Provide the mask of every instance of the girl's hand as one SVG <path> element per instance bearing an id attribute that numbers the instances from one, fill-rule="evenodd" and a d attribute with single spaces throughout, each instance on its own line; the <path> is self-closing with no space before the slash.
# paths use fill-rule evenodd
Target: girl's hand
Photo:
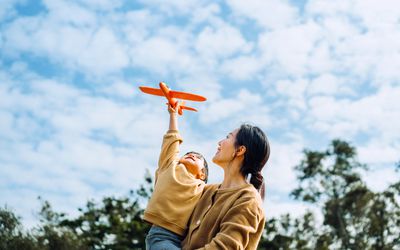
<path id="1" fill-rule="evenodd" d="M 170 114 L 178 112 L 175 110 L 177 109 L 175 109 L 168 103 L 167 102 L 168 107 L 168 111 Z"/>

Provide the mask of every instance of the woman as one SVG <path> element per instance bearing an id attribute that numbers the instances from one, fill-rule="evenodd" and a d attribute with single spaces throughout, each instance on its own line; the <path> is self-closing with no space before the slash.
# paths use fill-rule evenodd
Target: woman
<path id="1" fill-rule="evenodd" d="M 256 249 L 264 227 L 265 219 L 262 204 L 262 199 L 264 195 L 264 186 L 261 171 L 269 157 L 270 149 L 267 137 L 258 127 L 245 124 L 233 131 L 224 139 L 218 143 L 218 149 L 212 161 L 224 169 L 224 178 L 222 184 L 208 185 L 205 187 L 204 192 L 195 209 L 189 222 L 189 228 L 186 237 L 182 243 L 183 249 Z M 249 184 L 247 180 L 250 175 Z"/>

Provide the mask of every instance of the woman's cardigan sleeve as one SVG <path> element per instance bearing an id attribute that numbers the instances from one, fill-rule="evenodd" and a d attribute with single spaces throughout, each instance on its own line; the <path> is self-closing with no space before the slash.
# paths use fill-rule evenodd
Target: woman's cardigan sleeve
<path id="1" fill-rule="evenodd" d="M 264 229 L 265 221 L 264 213 L 257 200 L 251 197 L 244 197 L 239 199 L 238 199 L 225 215 L 220 225 L 220 230 L 210 243 L 199 249 L 227 249 L 231 250 L 238 249 L 256 249 L 263 230 Z M 250 240 L 250 238 L 259 240 Z"/>

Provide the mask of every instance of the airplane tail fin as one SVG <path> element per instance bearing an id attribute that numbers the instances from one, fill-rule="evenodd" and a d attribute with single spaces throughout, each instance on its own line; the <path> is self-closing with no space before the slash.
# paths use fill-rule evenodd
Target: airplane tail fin
<path id="1" fill-rule="evenodd" d="M 191 107 L 185 106 L 181 106 L 182 109 L 193 111 L 197 112 L 197 109 Z"/>
<path id="2" fill-rule="evenodd" d="M 185 110 L 183 109 L 193 111 L 197 112 L 197 109 L 191 107 L 185 106 L 185 101 L 178 101 L 176 105 L 176 108 L 178 108 L 178 114 L 181 115 L 183 114 L 183 110 Z"/>

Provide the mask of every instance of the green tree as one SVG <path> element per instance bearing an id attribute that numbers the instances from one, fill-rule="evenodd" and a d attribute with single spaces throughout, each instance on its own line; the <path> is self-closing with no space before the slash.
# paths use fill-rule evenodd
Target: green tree
<path id="1" fill-rule="evenodd" d="M 299 186 L 291 193 L 295 198 L 306 202 L 314 203 L 323 207 L 324 225 L 328 225 L 330 235 L 334 242 L 338 243 L 340 248 L 345 249 L 362 249 L 365 243 L 364 237 L 360 237 L 363 232 L 364 223 L 359 223 L 363 209 L 371 198 L 372 194 L 360 177 L 358 170 L 365 167 L 356 160 L 356 150 L 346 142 L 338 140 L 334 140 L 328 149 L 323 152 L 304 150 L 305 157 L 298 166 L 295 167 L 298 174 Z"/>
<path id="2" fill-rule="evenodd" d="M 307 212 L 301 217 L 294 219 L 288 214 L 281 215 L 279 219 L 272 218 L 267 221 L 263 237 L 259 245 L 258 249 L 273 249 L 288 250 L 295 249 L 300 250 L 313 249 L 316 244 L 317 240 L 319 236 L 316 230 L 316 222 L 314 216 L 311 212 Z M 318 248 L 321 249 L 328 249 L 326 248 Z"/>
<path id="3" fill-rule="evenodd" d="M 323 225 L 318 231 L 323 233 L 317 237 L 316 247 L 328 246 L 343 249 L 391 249 L 398 247 L 399 223 L 399 196 L 398 183 L 390 186 L 386 191 L 376 193 L 370 190 L 362 179 L 359 173 L 367 167 L 357 161 L 356 149 L 347 142 L 339 140 L 333 140 L 327 151 L 304 151 L 305 157 L 295 169 L 298 175 L 299 185 L 292 193 L 295 199 L 314 204 L 321 207 L 323 216 Z"/>
<path id="4" fill-rule="evenodd" d="M 39 196 L 39 199 L 42 203 L 42 207 L 40 213 L 39 211 L 40 225 L 39 227 L 33 229 L 34 235 L 39 249 L 46 250 L 86 250 L 90 249 L 88 245 L 77 235 L 71 229 L 64 227 L 60 226 L 61 221 L 66 217 L 66 214 L 54 212 L 49 202 L 42 200 Z"/>
<path id="5" fill-rule="evenodd" d="M 371 243 L 371 249 L 381 250 L 392 249 L 400 249 L 400 200 L 400 180 L 387 188 L 384 191 L 376 193 L 367 212 L 367 217 L 370 219 L 367 227 L 367 233 Z M 400 162 L 397 165 L 397 170 L 400 170 Z"/>
<path id="6" fill-rule="evenodd" d="M 78 210 L 82 213 L 75 219 L 69 219 L 65 218 L 58 223 L 58 228 L 66 228 L 71 231 L 91 249 L 113 249 L 117 250 L 132 249 L 145 249 L 145 244 L 144 240 L 150 227 L 148 224 L 143 222 L 144 205 L 151 194 L 152 190 L 152 179 L 148 173 L 145 178 L 145 184 L 140 186 L 138 190 L 134 191 L 130 191 L 129 196 L 120 198 L 112 197 L 103 198 L 102 203 L 98 204 L 92 201 L 87 202 L 86 207 Z"/>
<path id="7" fill-rule="evenodd" d="M 346 142 L 339 140 L 333 140 L 326 151 L 317 151 L 305 150 L 303 160 L 295 168 L 298 180 L 298 187 L 290 194 L 297 200 L 313 204 L 320 209 L 323 219 L 322 224 L 316 221 L 313 214 L 309 212 L 302 216 L 294 219 L 289 215 L 283 215 L 279 218 L 272 218 L 267 221 L 264 234 L 258 249 L 317 249 L 321 250 L 334 249 L 359 249 L 378 250 L 400 249 L 400 208 L 399 204 L 400 198 L 400 180 L 381 192 L 374 192 L 370 190 L 362 179 L 360 172 L 368 168 L 357 161 L 356 149 Z M 400 161 L 395 168 L 400 171 Z"/>
<path id="8" fill-rule="evenodd" d="M 9 208 L 5 207 L 0 209 L 0 250 L 21 250 L 19 249 L 32 250 L 39 249 L 35 243 L 34 237 L 24 231 L 20 221 L 20 218 L 15 215 Z"/>
<path id="9" fill-rule="evenodd" d="M 25 231 L 20 222 L 20 218 L 14 215 L 12 211 L 0 208 L 0 250 L 72 250 L 105 249 L 121 250 L 130 249 L 145 249 L 145 238 L 150 226 L 143 221 L 144 206 L 151 195 L 153 189 L 152 180 L 149 173 L 145 177 L 145 182 L 136 191 L 130 191 L 128 196 L 119 198 L 111 197 L 106 197 L 98 204 L 93 201 L 88 201 L 85 207 L 79 209 L 80 215 L 76 218 L 69 218 L 66 214 L 53 211 L 50 203 L 39 198 L 42 203 L 41 211 L 39 212 L 40 224 L 30 231 Z"/>
<path id="10" fill-rule="evenodd" d="M 307 212 L 302 216 L 294 218 L 288 214 L 269 219 L 266 224 L 264 233 L 258 249 L 290 249 L 307 250 L 350 249 L 385 250 L 400 249 L 400 181 L 392 184 L 381 192 L 372 192 L 362 179 L 360 172 L 368 168 L 358 162 L 355 148 L 348 143 L 340 140 L 334 140 L 325 151 L 304 150 L 304 159 L 295 168 L 298 180 L 298 186 L 291 194 L 297 200 L 313 204 L 320 209 L 323 221 L 317 221 L 313 213 Z M 105 197 L 98 203 L 89 200 L 85 207 L 79 209 L 80 215 L 75 218 L 69 218 L 66 214 L 53 211 L 49 202 L 41 200 L 40 225 L 31 230 L 24 230 L 18 217 L 6 207 L 0 209 L 0 250 L 24 249 L 29 250 L 64 250 L 111 249 L 121 250 L 128 249 L 146 249 L 144 240 L 150 226 L 143 221 L 144 208 L 153 190 L 152 177 L 147 173 L 144 184 L 124 197 Z M 400 161 L 396 167 L 400 171 Z"/>

